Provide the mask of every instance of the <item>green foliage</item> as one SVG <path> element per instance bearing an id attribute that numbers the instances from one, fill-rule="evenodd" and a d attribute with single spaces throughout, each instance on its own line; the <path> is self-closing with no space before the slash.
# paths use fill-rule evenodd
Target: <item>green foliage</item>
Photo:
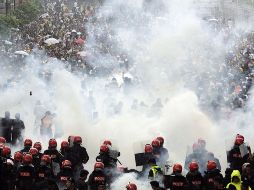
<path id="1" fill-rule="evenodd" d="M 15 11 L 15 16 L 23 22 L 26 23 L 28 23 L 32 21 L 37 18 L 38 13 L 39 15 L 40 9 L 40 5 L 38 1 L 36 0 L 27 0 L 19 6 L 18 7 Z"/>
<path id="2" fill-rule="evenodd" d="M 12 28 L 16 28 L 23 25 L 27 24 L 36 19 L 40 13 L 41 5 L 39 1 L 40 0 L 25 0 L 22 4 L 17 7 L 16 6 L 16 10 L 10 14 L 6 16 L 5 14 L 0 14 L 0 34 L 7 34 L 11 27 Z"/>
<path id="3" fill-rule="evenodd" d="M 21 24 L 20 20 L 16 19 L 16 17 L 12 16 L 10 16 L 0 15 L 0 33 L 2 34 L 6 34 L 8 32 L 9 28 L 15 28 L 17 27 Z"/>
<path id="4" fill-rule="evenodd" d="M 22 4 L 18 6 L 14 13 L 14 14 L 18 20 L 20 20 L 22 24 L 27 24 L 32 21 L 36 19 L 39 13 L 40 13 L 41 5 L 39 1 L 40 0 L 25 0 Z"/>

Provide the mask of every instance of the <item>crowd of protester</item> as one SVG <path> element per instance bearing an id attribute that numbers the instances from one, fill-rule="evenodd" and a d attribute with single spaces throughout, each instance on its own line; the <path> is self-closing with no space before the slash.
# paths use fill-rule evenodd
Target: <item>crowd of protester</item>
<path id="1" fill-rule="evenodd" d="M 237 49 L 236 53 L 229 53 L 228 58 L 227 60 L 229 65 L 237 70 L 240 70 L 240 73 L 236 79 L 231 81 L 231 82 L 235 87 L 233 92 L 234 106 L 240 108 L 238 107 L 243 107 L 245 103 L 249 96 L 249 91 L 251 87 L 253 78 L 254 77 L 253 68 L 253 59 L 254 61 L 253 52 L 254 48 L 253 43 L 254 37 L 254 33 L 251 33 L 246 36 L 241 38 L 240 43 L 237 44 L 235 48 Z"/>
<path id="2" fill-rule="evenodd" d="M 34 53 L 35 49 L 45 51 L 47 56 L 50 57 L 56 58 L 63 61 L 68 61 L 72 65 L 74 70 L 77 67 L 85 69 L 86 63 L 85 59 L 86 55 L 84 48 L 87 34 L 86 27 L 88 20 L 94 13 L 96 7 L 96 3 L 77 1 L 72 2 L 59 0 L 54 2 L 46 1 L 42 2 L 43 8 L 42 15 L 37 19 L 30 23 L 20 28 L 13 28 L 10 30 L 9 37 L 4 37 L 0 44 L 0 55 L 4 60 L 8 60 L 9 63 L 16 63 L 17 61 L 22 62 L 21 60 L 28 55 Z"/>
<path id="3" fill-rule="evenodd" d="M 227 50 L 226 57 L 224 61 L 215 66 L 211 62 L 211 65 L 207 65 L 207 69 L 199 75 L 194 74 L 196 73 L 191 73 L 191 76 L 187 75 L 190 79 L 187 83 L 187 86 L 191 86 L 193 82 L 196 93 L 200 100 L 200 104 L 205 106 L 205 109 L 211 109 L 211 112 L 217 112 L 218 117 L 222 112 L 229 112 L 232 110 L 246 108 L 245 106 L 249 98 L 250 91 L 252 83 L 254 77 L 253 70 L 253 42 L 253 34 L 247 34 L 240 37 L 238 36 L 233 32 L 228 32 L 225 38 L 225 43 L 230 43 L 234 37 L 234 44 L 230 46 Z M 226 32 L 222 30 L 221 33 L 226 33 Z"/>

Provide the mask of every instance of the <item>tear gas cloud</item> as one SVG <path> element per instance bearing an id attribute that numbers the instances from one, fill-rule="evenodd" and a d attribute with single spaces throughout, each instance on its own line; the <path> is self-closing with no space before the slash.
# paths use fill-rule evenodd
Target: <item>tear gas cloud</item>
<path id="1" fill-rule="evenodd" d="M 48 60 L 42 64 L 42 60 L 37 56 L 27 56 L 26 61 L 26 67 L 16 75 L 10 67 L 8 75 L 6 71 L 0 70 L 0 76 L 2 83 L 14 75 L 15 79 L 13 84 L 1 90 L 0 109 L 2 114 L 8 109 L 13 116 L 18 111 L 26 125 L 25 137 L 30 137 L 35 141 L 43 139 L 34 131 L 35 119 L 34 111 L 37 100 L 41 101 L 45 110 L 50 110 L 56 114 L 55 120 L 56 132 L 62 131 L 63 135 L 59 140 L 65 139 L 70 135 L 82 135 L 90 157 L 87 168 L 91 168 L 99 151 L 99 147 L 104 139 L 111 139 L 121 153 L 120 161 L 130 168 L 135 168 L 134 153 L 143 151 L 142 143 L 150 143 L 156 136 L 160 135 L 166 138 L 165 146 L 169 149 L 170 159 L 176 162 L 184 163 L 187 146 L 192 145 L 194 141 L 201 137 L 207 140 L 207 149 L 213 152 L 221 161 L 224 168 L 226 167 L 226 152 L 225 140 L 238 133 L 245 135 L 247 140 L 251 138 L 252 108 L 244 113 L 240 111 L 233 113 L 231 119 L 214 119 L 212 112 L 208 112 L 206 107 L 201 109 L 199 99 L 195 89 L 199 84 L 192 77 L 204 74 L 209 78 L 209 73 L 218 78 L 223 78 L 217 72 L 221 65 L 225 64 L 225 57 L 228 46 L 224 43 L 222 35 L 218 32 L 214 32 L 201 17 L 197 16 L 195 8 L 191 0 L 180 1 L 176 0 L 155 2 L 145 8 L 142 0 L 132 0 L 126 1 L 114 0 L 105 2 L 92 19 L 88 21 L 87 29 L 89 34 L 86 45 L 89 63 L 97 67 L 103 67 L 110 70 L 110 74 L 98 77 L 90 77 L 86 75 L 74 74 L 64 67 L 62 62 L 51 58 L 44 58 Z M 134 84 L 126 91 L 122 89 L 110 89 L 105 87 L 114 76 L 120 83 L 122 72 L 128 73 L 132 78 Z M 119 66 L 117 59 L 119 53 L 124 54 L 128 57 L 130 68 L 128 69 Z M 51 81 L 47 82 L 38 76 L 38 72 L 43 69 L 52 73 Z M 121 113 L 109 117 L 107 113 L 112 111 L 112 106 L 122 102 Z M 158 115 L 150 107 L 160 97 L 163 107 Z M 112 187 L 124 187 L 129 178 L 134 180 L 134 176 L 124 176 Z M 141 106 L 136 110 L 130 109 L 134 99 L 144 102 L 149 107 Z M 91 111 L 98 112 L 98 119 L 91 120 Z M 202 93 L 213 96 L 213 92 L 203 89 Z M 89 98 L 89 92 L 93 92 L 94 105 Z M 108 48 L 110 52 L 100 50 L 102 46 Z M 32 96 L 28 96 L 30 91 L 34 92 Z M 45 149 L 47 144 L 43 141 Z"/>

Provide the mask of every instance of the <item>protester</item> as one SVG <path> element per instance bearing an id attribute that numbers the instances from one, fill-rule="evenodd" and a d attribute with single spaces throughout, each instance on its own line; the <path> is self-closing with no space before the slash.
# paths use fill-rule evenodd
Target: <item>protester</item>
<path id="1" fill-rule="evenodd" d="M 12 137 L 11 129 L 13 125 L 13 121 L 10 117 L 10 112 L 8 111 L 5 112 L 5 117 L 1 119 L 1 125 L 0 127 L 1 131 L 0 131 L 3 136 L 6 140 L 7 143 L 10 143 L 11 141 L 11 135 Z"/>
<path id="2" fill-rule="evenodd" d="M 45 136 L 49 138 L 52 138 L 53 136 L 52 128 L 53 124 L 53 116 L 50 111 L 48 111 L 44 114 L 46 115 L 41 119 L 40 134 L 41 136 Z"/>
<path id="3" fill-rule="evenodd" d="M 20 143 L 21 142 L 23 141 L 22 135 L 23 131 L 25 128 L 24 122 L 21 120 L 20 119 L 20 114 L 18 113 L 15 114 L 15 119 L 13 121 L 12 137 L 12 143 L 14 146 L 17 142 L 18 139 Z"/>

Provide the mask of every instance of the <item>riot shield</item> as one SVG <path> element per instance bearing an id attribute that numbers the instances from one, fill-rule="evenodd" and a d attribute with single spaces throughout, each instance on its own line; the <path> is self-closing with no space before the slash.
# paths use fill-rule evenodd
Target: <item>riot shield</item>
<path id="1" fill-rule="evenodd" d="M 136 155 L 135 153 L 135 158 L 136 166 L 142 166 L 148 163 L 148 158 L 145 153 L 137 153 Z"/>
<path id="2" fill-rule="evenodd" d="M 249 152 L 248 147 L 246 143 L 243 143 L 243 144 L 239 146 L 240 151 L 242 158 L 248 154 Z"/>
<path id="3" fill-rule="evenodd" d="M 117 150 L 110 149 L 109 154 L 110 157 L 116 160 L 117 160 L 120 155 L 120 152 Z"/>

